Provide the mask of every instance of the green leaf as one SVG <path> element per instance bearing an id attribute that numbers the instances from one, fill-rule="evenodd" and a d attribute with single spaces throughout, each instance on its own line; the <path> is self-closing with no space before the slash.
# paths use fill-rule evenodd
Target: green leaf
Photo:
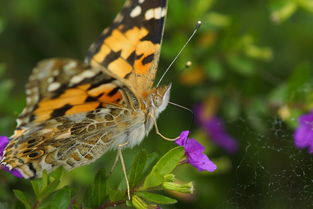
<path id="1" fill-rule="evenodd" d="M 311 0 L 297 0 L 298 5 L 304 9 L 312 13 L 313 13 L 313 1 Z M 0 31 L 1 33 L 1 29 Z"/>
<path id="2" fill-rule="evenodd" d="M 59 190 L 55 192 L 46 199 L 43 202 L 40 208 L 41 209 L 68 209 L 69 206 L 71 201 L 71 192 L 69 188 L 67 187 L 64 188 Z"/>
<path id="3" fill-rule="evenodd" d="M 48 185 L 49 183 L 49 178 L 48 174 L 46 170 L 43 170 L 42 176 L 41 179 L 41 185 L 43 191 Z"/>
<path id="4" fill-rule="evenodd" d="M 110 201 L 115 202 L 121 200 L 125 197 L 125 190 L 121 191 L 123 190 L 116 189 L 115 190 L 111 190 L 109 194 L 109 197 Z"/>
<path id="5" fill-rule="evenodd" d="M 49 175 L 49 180 L 50 180 L 52 176 L 53 180 L 60 180 L 62 177 L 64 173 L 64 168 L 61 166 L 59 167 L 51 173 Z"/>
<path id="6" fill-rule="evenodd" d="M 146 189 L 148 188 L 157 186 L 161 184 L 163 180 L 164 175 L 172 172 L 183 158 L 184 158 L 185 155 L 184 148 L 180 146 L 174 148 L 169 151 L 162 157 L 161 158 L 152 169 L 150 173 L 146 178 L 144 182 L 144 185 L 142 189 Z"/>
<path id="7" fill-rule="evenodd" d="M 148 209 L 149 207 L 147 203 L 138 196 L 136 195 L 135 194 L 132 198 L 132 205 L 137 209 Z"/>
<path id="8" fill-rule="evenodd" d="M 291 75 L 288 79 L 288 94 L 286 94 L 290 97 L 288 99 L 295 101 L 303 100 L 312 89 L 312 80 L 313 74 L 311 69 L 311 65 L 308 63 L 302 63 L 296 67 Z"/>
<path id="9" fill-rule="evenodd" d="M 155 152 L 151 152 L 153 153 L 147 153 L 147 158 L 146 165 L 144 169 L 143 175 L 146 175 L 144 176 L 148 175 L 148 174 L 153 167 L 155 165 L 159 158 L 160 154 Z"/>
<path id="10" fill-rule="evenodd" d="M 138 182 L 140 181 L 143 174 L 144 169 L 146 164 L 147 158 L 147 154 L 145 150 L 143 150 L 139 152 L 135 158 L 131 168 L 129 178 L 129 182 L 130 188 L 131 188 L 135 187 Z"/>
<path id="11" fill-rule="evenodd" d="M 236 55 L 230 55 L 232 56 L 228 56 L 227 59 L 228 64 L 232 67 L 232 69 L 245 76 L 249 76 L 254 74 L 255 72 L 255 66 L 253 61 Z"/>
<path id="12" fill-rule="evenodd" d="M 38 196 L 39 198 L 41 191 L 41 180 L 39 179 L 34 179 L 36 180 L 32 180 L 31 182 L 33 190 L 37 198 Z"/>
<path id="13" fill-rule="evenodd" d="M 297 5 L 295 1 L 289 0 L 277 0 L 279 1 L 274 1 L 271 6 L 272 8 L 272 13 L 271 15 L 274 22 L 280 23 L 287 19 L 294 14 L 297 9 Z"/>
<path id="14" fill-rule="evenodd" d="M 173 204 L 177 203 L 177 200 L 170 198 L 166 196 L 154 193 L 146 192 L 137 192 L 136 194 L 140 197 L 150 202 L 156 203 L 159 204 Z"/>
<path id="15" fill-rule="evenodd" d="M 43 199 L 50 195 L 51 193 L 55 191 L 55 190 L 58 186 L 60 184 L 60 180 L 55 180 L 51 183 L 44 189 L 43 190 L 39 195 L 38 199 Z"/>
<path id="16" fill-rule="evenodd" d="M 224 72 L 223 68 L 219 60 L 217 59 L 208 59 L 207 63 L 205 65 L 207 75 L 212 79 L 217 80 L 219 80 L 223 78 Z"/>
<path id="17" fill-rule="evenodd" d="M 26 196 L 22 191 L 18 190 L 13 190 L 14 193 L 17 199 L 23 203 L 26 209 L 31 209 L 32 207 L 30 202 L 27 198 Z"/>
<path id="18" fill-rule="evenodd" d="M 44 170 L 41 178 L 33 180 L 31 182 L 34 192 L 37 198 L 40 199 L 42 195 L 42 193 L 47 187 L 49 182 L 48 177 L 49 179 L 47 172 Z"/>
<path id="19" fill-rule="evenodd" d="M 94 208 L 98 207 L 102 203 L 105 201 L 107 193 L 106 194 L 107 184 L 106 182 L 107 180 L 106 174 L 104 170 L 100 170 L 97 174 L 95 178 L 94 182 L 88 192 L 85 201 L 87 206 Z"/>

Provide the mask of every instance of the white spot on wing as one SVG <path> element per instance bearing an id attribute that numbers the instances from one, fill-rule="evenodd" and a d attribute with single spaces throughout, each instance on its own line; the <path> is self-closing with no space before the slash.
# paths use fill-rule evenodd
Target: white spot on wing
<path id="1" fill-rule="evenodd" d="M 70 81 L 71 84 L 76 84 L 80 82 L 86 78 L 90 78 L 94 76 L 97 73 L 94 71 L 86 70 L 88 71 L 85 71 L 82 73 L 73 77 Z"/>
<path id="2" fill-rule="evenodd" d="M 53 79 L 55 78 L 52 77 L 48 78 L 47 82 L 48 80 L 48 83 L 51 83 L 55 80 Z"/>
<path id="3" fill-rule="evenodd" d="M 74 61 L 72 61 L 70 62 L 64 66 L 64 70 L 68 70 L 76 67 L 77 65 L 78 64 Z"/>
<path id="4" fill-rule="evenodd" d="M 140 6 L 137 6 L 131 11 L 130 15 L 132 18 L 136 17 L 140 15 L 142 10 Z"/>
<path id="5" fill-rule="evenodd" d="M 122 21 L 123 19 L 123 15 L 120 13 L 119 13 L 114 20 L 114 22 L 117 22 L 118 23 Z"/>
<path id="6" fill-rule="evenodd" d="M 156 19 L 160 19 L 162 16 L 162 9 L 163 8 L 159 7 L 155 9 L 154 10 L 154 18 Z"/>
<path id="7" fill-rule="evenodd" d="M 61 85 L 60 83 L 54 82 L 55 83 L 51 83 L 48 87 L 48 91 L 51 91 L 49 92 L 57 90 Z"/>
<path id="8" fill-rule="evenodd" d="M 167 13 L 167 9 L 166 8 L 162 8 L 161 17 L 165 17 Z"/>
<path id="9" fill-rule="evenodd" d="M 141 4 L 146 0 L 139 0 L 139 3 Z"/>
<path id="10" fill-rule="evenodd" d="M 150 9 L 148 10 L 147 10 L 145 14 L 145 18 L 146 20 L 150 20 L 150 19 L 154 18 L 154 9 Z"/>
<path id="11" fill-rule="evenodd" d="M 145 18 L 146 20 L 155 19 L 160 19 L 166 15 L 166 8 L 158 7 L 159 8 L 154 8 L 147 10 L 145 14 Z"/>

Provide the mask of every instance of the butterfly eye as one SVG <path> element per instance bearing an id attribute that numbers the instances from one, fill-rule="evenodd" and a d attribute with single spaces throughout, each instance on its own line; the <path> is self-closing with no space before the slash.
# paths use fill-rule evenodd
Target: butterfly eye
<path id="1" fill-rule="evenodd" d="M 162 105 L 162 98 L 160 96 L 156 95 L 154 95 L 153 98 L 153 103 L 156 104 L 154 105 L 158 107 Z"/>

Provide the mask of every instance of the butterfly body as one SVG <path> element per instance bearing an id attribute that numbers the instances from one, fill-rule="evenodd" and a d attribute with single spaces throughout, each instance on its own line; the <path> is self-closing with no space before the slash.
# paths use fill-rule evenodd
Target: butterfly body
<path id="1" fill-rule="evenodd" d="M 41 177 L 43 170 L 51 171 L 58 167 L 62 166 L 68 170 L 91 163 L 108 151 L 117 149 L 119 145 L 124 145 L 123 148 L 129 148 L 139 144 L 152 128 L 158 116 L 167 106 L 169 99 L 170 86 L 153 87 L 153 84 L 158 62 L 166 12 L 166 0 L 127 0 L 123 8 L 110 27 L 105 30 L 91 47 L 84 62 L 68 58 L 55 58 L 42 61 L 35 67 L 26 87 L 27 105 L 17 120 L 17 128 L 4 152 L 1 164 L 13 169 L 17 169 L 25 178 Z"/>

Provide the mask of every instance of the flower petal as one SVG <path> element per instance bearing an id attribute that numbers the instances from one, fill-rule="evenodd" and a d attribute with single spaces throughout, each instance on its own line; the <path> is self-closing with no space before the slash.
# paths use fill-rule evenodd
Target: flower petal
<path id="1" fill-rule="evenodd" d="M 189 163 L 200 171 L 204 171 L 206 170 L 210 172 L 213 172 L 217 167 L 205 154 L 201 153 L 189 153 L 188 152 L 187 157 Z"/>
<path id="2" fill-rule="evenodd" d="M 185 147 L 185 151 L 188 153 L 203 153 L 205 149 L 204 146 L 202 146 L 199 142 L 192 138 L 188 140 L 187 140 L 184 147 Z"/>
<path id="3" fill-rule="evenodd" d="M 236 140 L 227 133 L 223 120 L 217 117 L 213 117 L 210 115 L 205 114 L 205 107 L 203 104 L 199 104 L 195 106 L 194 110 L 196 118 L 196 120 L 200 126 L 202 128 L 205 130 L 212 141 L 227 151 L 231 153 L 237 152 L 238 148 L 238 144 Z"/>
<path id="4" fill-rule="evenodd" d="M 10 170 L 9 168 L 5 166 L 1 166 L 1 169 L 10 173 L 16 177 L 19 178 L 25 178 L 23 176 L 18 170 L 14 169 Z"/>
<path id="5" fill-rule="evenodd" d="M 299 124 L 297 128 L 294 133 L 294 142 L 296 147 L 301 149 L 302 148 L 308 148 L 309 152 L 309 153 L 313 154 L 313 112 L 310 113 L 305 115 L 300 116 L 298 120 L 299 122 Z"/>
<path id="6" fill-rule="evenodd" d="M 3 153 L 4 150 L 9 142 L 9 138 L 5 136 L 0 136 L 0 161 L 2 159 Z"/>
<path id="7" fill-rule="evenodd" d="M 217 168 L 215 164 L 203 153 L 205 149 L 204 146 L 199 143 L 199 142 L 192 138 L 190 140 L 188 137 L 189 131 L 183 131 L 180 135 L 179 139 L 174 142 L 179 145 L 184 147 L 186 156 L 187 158 L 187 162 L 189 163 L 200 171 L 201 171 L 208 170 L 206 171 L 212 172 Z"/>
<path id="8" fill-rule="evenodd" d="M 188 139 L 189 132 L 187 129 L 186 131 L 182 131 L 179 137 L 175 142 L 177 144 L 181 146 L 185 146 L 186 143 Z"/>
<path id="9" fill-rule="evenodd" d="M 0 136 L 0 160 L 2 159 L 4 150 L 8 144 L 9 142 L 9 138 L 5 136 Z M 0 166 L 0 170 L 1 169 L 10 173 L 15 176 L 19 178 L 23 178 L 23 176 L 18 170 L 14 169 L 10 170 L 7 166 Z"/>
<path id="10" fill-rule="evenodd" d="M 226 150 L 231 153 L 235 152 L 238 148 L 237 141 L 233 138 L 226 132 L 225 127 L 223 122 L 220 118 L 216 117 L 213 117 L 203 123 L 203 127 L 214 142 L 218 145 L 222 147 Z"/>

